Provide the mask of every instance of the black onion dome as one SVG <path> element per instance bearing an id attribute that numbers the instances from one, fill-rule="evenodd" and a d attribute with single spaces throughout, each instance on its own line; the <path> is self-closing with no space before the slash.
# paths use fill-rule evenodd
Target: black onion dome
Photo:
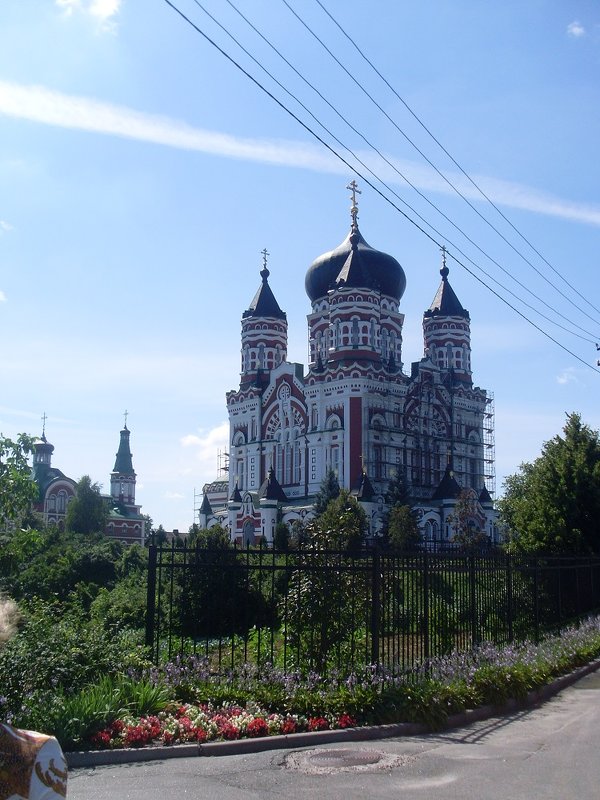
<path id="1" fill-rule="evenodd" d="M 355 288 L 373 289 L 400 300 L 406 288 L 406 276 L 399 262 L 390 255 L 372 248 L 365 240 L 357 228 L 355 233 L 352 229 L 346 238 L 337 248 L 318 257 L 308 269 L 305 280 L 305 290 L 311 302 L 326 295 L 329 289 L 341 284 Z M 360 269 L 351 270 L 345 269 L 343 277 L 340 274 L 353 250 L 352 240 L 354 232 L 356 237 L 356 252 L 360 258 Z"/>

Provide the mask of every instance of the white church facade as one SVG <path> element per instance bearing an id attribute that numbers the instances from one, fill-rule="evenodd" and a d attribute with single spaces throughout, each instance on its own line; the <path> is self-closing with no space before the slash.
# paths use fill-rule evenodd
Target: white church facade
<path id="1" fill-rule="evenodd" d="M 356 186 L 352 182 L 351 232 L 337 248 L 318 257 L 308 268 L 304 285 L 312 308 L 308 315 L 309 367 L 287 361 L 287 318 L 271 290 L 265 252 L 260 285 L 241 322 L 241 371 L 239 387 L 226 394 L 230 426 L 228 501 L 215 497 L 207 484 L 199 517 L 201 528 L 219 524 L 229 528 L 233 541 L 272 543 L 277 522 L 311 519 L 315 496 L 329 470 L 334 470 L 340 484 L 355 494 L 367 513 L 371 536 L 377 536 L 386 509 L 384 497 L 390 480 L 400 472 L 408 487 L 425 541 L 446 542 L 453 538 L 452 513 L 460 493 L 467 489 L 473 500 L 474 524 L 494 542 L 497 536 L 492 496 L 494 489 L 493 397 L 473 383 L 471 365 L 470 315 L 462 306 L 450 284 L 444 254 L 439 289 L 423 316 L 424 355 L 405 371 L 402 346 L 404 316 L 400 308 L 407 276 L 395 258 L 370 246 L 359 231 Z"/>

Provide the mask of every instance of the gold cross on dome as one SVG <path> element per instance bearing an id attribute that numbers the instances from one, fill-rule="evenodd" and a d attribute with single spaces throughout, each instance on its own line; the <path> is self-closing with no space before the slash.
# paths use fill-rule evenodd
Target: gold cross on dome
<path id="1" fill-rule="evenodd" d="M 266 248 L 264 248 L 261 252 L 261 253 L 263 257 L 263 268 L 267 268 L 267 258 L 270 254 L 268 252 Z"/>
<path id="2" fill-rule="evenodd" d="M 346 188 L 351 190 L 351 198 L 352 204 L 351 209 L 352 227 L 357 227 L 358 212 L 357 199 L 356 195 L 361 193 L 354 178 Z"/>
<path id="3" fill-rule="evenodd" d="M 43 429 L 42 436 L 45 436 L 45 426 L 47 418 L 46 412 L 44 412 L 41 418 L 43 423 Z"/>
<path id="4" fill-rule="evenodd" d="M 126 410 L 125 409 L 124 416 L 124 426 L 126 429 L 127 425 L 128 411 Z"/>

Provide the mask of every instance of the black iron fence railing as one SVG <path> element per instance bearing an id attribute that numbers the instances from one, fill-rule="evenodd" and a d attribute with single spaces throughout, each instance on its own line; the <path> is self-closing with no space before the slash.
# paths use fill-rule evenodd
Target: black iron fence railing
<path id="1" fill-rule="evenodd" d="M 285 671 L 349 672 L 371 664 L 382 665 L 387 673 L 397 674 L 455 649 L 466 651 L 484 640 L 501 644 L 530 638 L 536 640 L 545 632 L 600 609 L 600 557 L 524 557 L 487 550 L 468 554 L 453 550 L 399 554 L 374 548 L 356 553 L 310 548 L 290 550 L 150 546 L 146 640 L 155 662 L 171 659 L 177 654 L 190 653 L 205 656 L 212 670 L 223 673 L 246 662 L 275 665 Z"/>

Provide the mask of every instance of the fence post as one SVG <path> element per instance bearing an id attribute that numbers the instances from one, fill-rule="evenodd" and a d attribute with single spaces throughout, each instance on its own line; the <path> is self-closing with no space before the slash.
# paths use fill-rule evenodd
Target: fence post
<path id="1" fill-rule="evenodd" d="M 469 562 L 469 581 L 470 597 L 471 619 L 471 627 L 472 643 L 474 647 L 479 643 L 479 634 L 477 618 L 476 576 L 475 561 L 475 556 L 473 553 L 468 556 Z"/>
<path id="2" fill-rule="evenodd" d="M 156 605 L 156 583 L 157 561 L 157 547 L 154 543 L 149 546 L 148 568 L 147 589 L 146 624 L 145 643 L 147 647 L 153 648 L 155 631 Z M 154 652 L 152 652 L 152 657 L 154 660 Z"/>
<path id="3" fill-rule="evenodd" d="M 430 599 L 429 595 L 430 589 L 429 560 L 427 547 L 423 552 L 423 602 L 424 628 L 423 632 L 424 636 L 424 657 L 427 661 L 430 657 L 430 625 L 429 614 L 430 616 L 429 603 Z"/>
<path id="4" fill-rule="evenodd" d="M 373 547 L 372 563 L 371 616 L 371 661 L 373 665 L 379 665 L 380 659 L 380 634 L 381 590 L 381 567 L 379 550 L 376 543 Z"/>
<path id="5" fill-rule="evenodd" d="M 540 615 L 539 580 L 540 562 L 539 557 L 535 557 L 534 584 L 534 620 L 535 642 L 539 643 Z"/>
<path id="6" fill-rule="evenodd" d="M 507 555 L 507 615 L 508 637 L 508 641 L 512 642 L 514 637 L 513 624 L 513 582 L 512 575 L 513 577 L 512 562 L 512 556 L 509 552 Z"/>

